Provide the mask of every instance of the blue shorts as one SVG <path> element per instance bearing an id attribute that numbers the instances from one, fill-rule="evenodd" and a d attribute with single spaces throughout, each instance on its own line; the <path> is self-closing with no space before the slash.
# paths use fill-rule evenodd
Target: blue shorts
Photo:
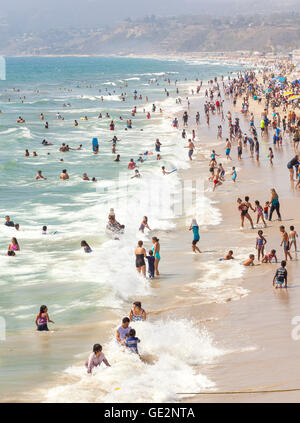
<path id="1" fill-rule="evenodd" d="M 230 153 L 230 149 L 226 149 L 226 152 L 225 150 L 226 155 L 229 155 Z"/>

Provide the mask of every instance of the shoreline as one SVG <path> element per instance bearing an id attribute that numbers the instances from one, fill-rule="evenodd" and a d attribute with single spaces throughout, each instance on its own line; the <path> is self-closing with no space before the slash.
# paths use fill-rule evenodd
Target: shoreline
<path id="1" fill-rule="evenodd" d="M 191 317 L 200 327 L 204 324 L 213 335 L 217 344 L 221 344 L 225 338 L 228 351 L 205 366 L 199 366 L 200 372 L 216 383 L 216 388 L 221 390 L 224 385 L 229 391 L 230 386 L 225 385 L 231 378 L 244 389 L 244 385 L 235 374 L 237 351 L 241 346 L 239 342 L 235 351 L 230 341 L 233 330 L 237 338 L 241 337 L 241 343 L 245 343 L 246 350 L 239 353 L 238 367 L 244 376 L 251 374 L 253 385 L 247 379 L 247 388 L 257 386 L 256 379 L 259 375 L 251 368 L 257 363 L 251 363 L 253 354 L 260 360 L 259 352 L 263 351 L 264 364 L 270 359 L 270 352 L 278 351 L 278 341 L 275 330 L 269 327 L 270 320 L 266 314 L 270 303 L 270 293 L 272 289 L 269 283 L 264 289 L 256 285 L 262 277 L 268 279 L 275 270 L 275 265 L 263 265 L 253 269 L 243 269 L 242 282 L 228 278 L 224 285 L 241 286 L 249 290 L 248 295 L 233 298 L 229 297 L 219 303 L 202 303 L 199 307 L 199 300 L 196 296 L 201 285 L 199 274 L 206 258 L 211 259 L 210 252 L 216 247 L 214 234 L 218 240 L 217 251 L 220 254 L 231 248 L 243 251 L 245 238 L 247 243 L 252 243 L 248 249 L 252 250 L 256 232 L 246 229 L 242 232 L 238 230 L 239 220 L 235 202 L 237 196 L 250 194 L 250 201 L 254 201 L 256 194 L 262 202 L 270 185 L 270 174 L 280 186 L 283 209 L 283 217 L 292 215 L 290 202 L 293 198 L 290 192 L 282 194 L 288 177 L 287 168 L 267 171 L 266 185 L 261 183 L 266 175 L 262 154 L 262 165 L 258 168 L 256 164 L 245 162 L 238 172 L 239 177 L 235 188 L 229 180 L 212 194 L 207 190 L 204 196 L 216 203 L 214 207 L 221 212 L 222 220 L 218 225 L 209 225 L 202 231 L 200 226 L 201 241 L 198 247 L 210 249 L 202 255 L 196 256 L 189 252 L 191 241 L 191 235 L 186 228 L 186 216 L 176 220 L 177 224 L 175 230 L 161 231 L 163 237 L 172 238 L 165 242 L 172 249 L 164 254 L 162 277 L 153 282 L 154 287 L 165 293 L 172 288 L 179 290 L 179 294 L 183 296 L 192 294 L 195 300 L 183 306 L 177 298 L 162 310 L 151 310 L 149 315 L 164 317 L 181 315 Z M 197 138 L 200 148 L 205 138 L 204 150 L 198 153 L 192 166 L 179 172 L 182 181 L 192 178 L 207 177 L 207 160 L 203 163 L 204 152 L 214 147 L 218 153 L 224 154 L 224 141 L 215 141 L 212 132 L 216 135 L 216 121 L 208 130 L 205 126 L 200 128 Z M 185 398 L 180 401 L 202 402 L 229 401 L 228 397 L 204 395 Z M 277 242 L 278 234 L 278 224 L 274 222 L 268 233 L 268 241 Z M 259 401 L 265 396 L 257 394 L 246 394 L 241 397 L 242 401 Z M 256 319 L 244 320 L 240 327 L 240 319 L 245 313 L 245 309 L 256 315 Z M 274 338 L 267 345 L 262 344 L 264 334 L 271 330 Z M 192 98 L 190 114 L 194 114 L 198 107 L 199 97 Z M 175 278 L 170 278 L 169 269 L 178 264 L 179 260 L 181 270 L 176 272 Z M 292 153 L 288 144 L 288 156 L 284 151 L 278 156 L 285 164 Z M 262 331 L 256 331 L 259 317 L 263 317 L 266 325 Z M 268 373 L 268 386 L 281 384 L 278 380 L 271 380 L 273 375 Z M 294 347 L 292 359 L 296 360 L 296 342 L 290 343 Z M 228 248 L 228 232 L 233 237 Z M 293 314 L 296 310 L 296 300 L 293 299 Z M 277 295 L 271 305 L 276 308 Z M 249 339 L 240 330 L 249 332 Z M 286 344 L 281 342 L 281 354 Z M 240 401 L 233 395 L 229 400 Z M 283 378 L 285 369 L 282 374 L 273 376 Z M 218 261 L 214 252 L 211 258 Z M 202 105 L 199 109 L 203 120 Z M 278 394 L 274 394 L 274 401 L 278 399 Z M 296 205 L 300 203 L 299 192 Z M 300 220 L 294 221 L 296 228 Z M 183 277 L 185 284 L 180 286 Z M 289 320 L 285 315 L 285 324 Z M 249 345 L 254 340 L 255 346 Z M 259 306 L 254 302 L 260 300 Z M 95 324 L 94 331 L 99 329 Z M 226 100 L 225 106 L 231 102 Z M 182 245 L 186 249 L 182 253 Z M 151 296 L 149 304 L 154 300 Z M 149 302 L 142 300 L 147 306 Z M 240 116 L 240 112 L 233 115 Z M 178 142 L 182 141 L 179 136 Z M 261 371 L 265 368 L 261 366 Z"/>

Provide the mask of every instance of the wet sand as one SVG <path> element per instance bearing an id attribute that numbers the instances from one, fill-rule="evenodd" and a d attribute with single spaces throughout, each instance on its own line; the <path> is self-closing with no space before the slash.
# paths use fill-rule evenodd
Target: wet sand
<path id="1" fill-rule="evenodd" d="M 237 146 L 233 143 L 232 153 L 233 161 L 227 162 L 224 156 L 225 142 L 212 142 L 211 146 L 223 157 L 217 158 L 217 163 L 221 162 L 227 171 L 225 176 L 226 182 L 214 191 L 206 194 L 218 201 L 217 207 L 221 210 L 223 221 L 219 226 L 209 228 L 209 237 L 203 236 L 201 242 L 206 248 L 209 242 L 227 251 L 231 249 L 236 253 L 245 251 L 245 259 L 251 253 L 256 254 L 255 243 L 258 229 L 251 230 L 245 218 L 245 230 L 240 230 L 240 218 L 237 208 L 236 199 L 248 195 L 252 204 L 257 198 L 262 206 L 270 197 L 270 188 L 275 188 L 279 195 L 282 221 L 278 222 L 276 213 L 272 222 L 268 222 L 267 227 L 262 229 L 267 240 L 266 253 L 274 248 L 277 252 L 278 264 L 262 264 L 245 270 L 240 284 L 251 292 L 239 301 L 229 301 L 221 307 L 225 310 L 223 318 L 206 323 L 208 330 L 214 334 L 216 342 L 227 347 L 230 352 L 219 358 L 217 362 L 199 369 L 216 383 L 216 391 L 223 392 L 259 390 L 279 390 L 300 388 L 300 372 L 298 364 L 299 342 L 292 339 L 293 328 L 292 319 L 300 314 L 299 304 L 300 298 L 300 286 L 298 278 L 300 267 L 297 254 L 292 250 L 293 262 L 288 261 L 288 289 L 273 289 L 272 282 L 274 274 L 284 256 L 279 229 L 280 224 L 285 225 L 288 233 L 290 224 L 299 230 L 300 218 L 298 211 L 300 204 L 300 193 L 291 184 L 286 164 L 294 155 L 293 146 L 286 135 L 282 148 L 274 149 L 272 143 L 272 130 L 268 138 L 259 136 L 260 146 L 260 162 L 250 159 L 249 149 L 243 149 L 243 160 L 239 162 L 237 158 Z M 203 395 L 190 396 L 184 401 L 201 402 L 290 402 L 299 401 L 300 392 L 263 393 L 257 394 Z M 210 129 L 202 129 L 201 135 L 207 143 L 211 133 L 216 134 L 216 126 L 212 124 Z M 229 169 L 234 165 L 238 169 L 238 178 L 235 184 L 230 180 Z M 268 146 L 272 146 L 275 155 L 273 168 L 266 157 Z M 258 117 L 263 107 L 255 108 L 252 100 L 249 110 L 256 113 L 256 127 L 258 127 Z M 233 118 L 239 116 L 243 131 L 249 127 L 245 123 L 245 118 L 237 113 L 233 113 Z M 250 213 L 255 225 L 256 219 L 255 213 Z M 201 167 L 203 163 L 195 163 L 193 167 Z M 222 123 L 224 136 L 226 122 Z M 223 109 L 228 110 L 228 101 Z M 236 111 L 241 109 L 236 105 Z"/>

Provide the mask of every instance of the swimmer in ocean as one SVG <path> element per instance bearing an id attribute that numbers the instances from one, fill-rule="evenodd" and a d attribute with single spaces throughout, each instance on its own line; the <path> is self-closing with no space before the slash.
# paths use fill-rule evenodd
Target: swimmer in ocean
<path id="1" fill-rule="evenodd" d="M 47 178 L 42 175 L 42 171 L 40 169 L 35 177 L 36 180 L 42 179 L 46 180 Z"/>
<path id="2" fill-rule="evenodd" d="M 92 250 L 88 243 L 84 240 L 82 241 L 81 242 L 81 247 L 84 248 L 85 253 L 91 253 L 92 251 Z"/>
<path id="3" fill-rule="evenodd" d="M 69 178 L 69 176 L 66 169 L 64 169 L 60 175 L 60 179 L 63 180 L 68 180 Z"/>
<path id="4" fill-rule="evenodd" d="M 131 179 L 136 178 L 140 178 L 141 176 L 138 169 L 137 170 L 136 168 L 135 173 L 131 178 Z"/>

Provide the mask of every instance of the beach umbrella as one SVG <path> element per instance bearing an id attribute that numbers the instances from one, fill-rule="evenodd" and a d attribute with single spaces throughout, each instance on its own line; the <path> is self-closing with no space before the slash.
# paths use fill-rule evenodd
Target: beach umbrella
<path id="1" fill-rule="evenodd" d="M 289 101 L 292 100 L 292 101 L 300 99 L 300 95 L 294 95 L 290 97 L 289 96 Z"/>

